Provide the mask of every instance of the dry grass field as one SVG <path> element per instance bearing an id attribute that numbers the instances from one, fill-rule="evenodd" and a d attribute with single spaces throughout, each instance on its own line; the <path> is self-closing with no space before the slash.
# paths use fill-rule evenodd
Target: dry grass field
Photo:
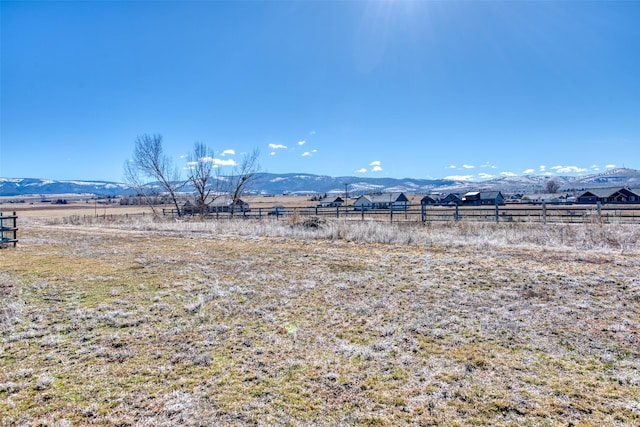
<path id="1" fill-rule="evenodd" d="M 242 425 L 625 426 L 640 426 L 640 225 L 451 223 L 419 225 L 338 221 L 316 222 L 294 217 L 286 220 L 180 221 L 153 220 L 150 215 L 110 220 L 75 215 L 21 215 L 18 248 L 0 250 L 0 425 L 111 425 L 115 426 Z"/>

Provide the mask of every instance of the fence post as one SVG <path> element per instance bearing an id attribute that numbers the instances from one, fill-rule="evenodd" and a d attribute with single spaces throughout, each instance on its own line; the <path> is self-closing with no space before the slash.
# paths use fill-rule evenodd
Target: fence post
<path id="1" fill-rule="evenodd" d="M 390 221 L 392 224 L 393 220 L 393 207 L 391 206 L 389 207 L 390 213 Z"/>
<path id="2" fill-rule="evenodd" d="M 421 220 L 424 224 L 425 220 L 425 206 L 422 202 L 421 207 Z"/>
<path id="3" fill-rule="evenodd" d="M 543 223 L 546 224 L 547 220 L 546 202 L 543 201 L 542 203 L 542 207 Z"/>
<path id="4" fill-rule="evenodd" d="M 597 211 L 598 221 L 601 221 L 601 209 L 602 205 L 601 201 L 597 201 Z"/>
<path id="5" fill-rule="evenodd" d="M 499 206 L 497 201 L 496 200 L 495 209 L 495 222 L 498 223 L 499 221 Z"/>
<path id="6" fill-rule="evenodd" d="M 13 243 L 13 247 L 15 248 L 17 244 L 17 217 L 16 212 L 13 212 L 11 216 L 3 216 L 3 212 L 0 212 L 0 249 L 4 248 L 4 244 Z M 10 225 L 6 225 L 6 222 L 11 221 Z M 7 236 L 13 236 L 11 237 L 5 237 Z"/>
<path id="7" fill-rule="evenodd" d="M 339 206 L 336 206 L 336 218 L 339 218 Z"/>
<path id="8" fill-rule="evenodd" d="M 361 210 L 361 219 L 363 222 L 365 217 L 364 212 L 364 208 L 362 205 Z"/>
<path id="9" fill-rule="evenodd" d="M 457 222 L 459 219 L 459 207 L 457 203 L 455 205 L 454 220 Z"/>
<path id="10" fill-rule="evenodd" d="M 13 247 L 15 248 L 17 244 L 17 216 L 15 210 L 12 214 L 13 218 L 13 238 L 14 242 L 13 243 Z"/>

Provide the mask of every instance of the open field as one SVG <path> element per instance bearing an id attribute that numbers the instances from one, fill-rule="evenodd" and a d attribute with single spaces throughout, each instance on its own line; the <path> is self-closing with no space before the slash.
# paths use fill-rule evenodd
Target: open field
<path id="1" fill-rule="evenodd" d="M 0 212 L 9 213 L 15 211 L 22 218 L 58 218 L 76 216 L 84 217 L 134 215 L 147 215 L 153 213 L 148 206 L 122 206 L 116 201 L 111 204 L 96 203 L 92 200 L 73 200 L 66 204 L 40 203 L 38 196 L 30 199 L 23 197 L 19 199 L 27 199 L 26 203 L 8 203 L 17 197 L 0 197 Z M 284 196 L 269 197 L 259 196 L 250 196 L 245 198 L 252 208 L 256 210 L 263 209 L 266 215 L 273 205 L 281 205 L 291 209 L 313 206 L 315 202 L 310 201 L 308 197 Z M 162 213 L 162 208 L 173 209 L 172 205 L 157 206 L 158 211 Z"/>
<path id="2" fill-rule="evenodd" d="M 113 219 L 21 214 L 18 248 L 0 250 L 0 425 L 390 425 L 631 426 L 640 425 L 640 225 L 451 223 L 418 225 L 330 220 L 315 222 L 294 217 L 278 221 L 154 221 L 150 215 Z"/>

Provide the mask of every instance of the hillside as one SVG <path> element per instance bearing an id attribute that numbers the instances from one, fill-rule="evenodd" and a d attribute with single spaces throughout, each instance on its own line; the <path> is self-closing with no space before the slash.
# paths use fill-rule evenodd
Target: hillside
<path id="1" fill-rule="evenodd" d="M 283 174 L 261 173 L 252 190 L 255 194 L 274 195 L 281 194 L 304 195 L 318 193 L 345 193 L 345 184 L 350 194 L 362 194 L 374 192 L 392 192 L 397 191 L 409 193 L 452 192 L 463 192 L 471 190 L 495 190 L 507 193 L 533 193 L 543 191 L 548 181 L 553 178 L 560 186 L 560 191 L 581 190 L 589 188 L 620 187 L 640 188 L 640 170 L 620 168 L 597 174 L 581 176 L 556 176 L 530 175 L 503 177 L 479 182 L 469 181 L 457 181 L 444 179 L 382 178 L 371 178 L 347 176 L 335 177 L 321 175 L 289 173 Z M 0 178 L 0 196 L 42 195 L 61 194 L 87 194 L 101 196 L 131 195 L 132 191 L 126 184 L 121 183 L 98 181 L 58 180 L 23 178 Z M 191 192 L 191 188 L 187 186 L 184 191 Z"/>
<path id="2" fill-rule="evenodd" d="M 132 190 L 125 184 L 112 182 L 96 181 L 87 181 L 73 180 L 75 181 L 23 178 L 0 178 L 0 196 L 40 195 L 63 194 L 84 194 L 104 196 L 113 196 L 130 194 Z"/>

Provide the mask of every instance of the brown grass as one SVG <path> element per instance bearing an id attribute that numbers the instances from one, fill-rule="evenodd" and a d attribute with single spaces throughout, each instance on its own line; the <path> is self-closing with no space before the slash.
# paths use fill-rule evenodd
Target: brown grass
<path id="1" fill-rule="evenodd" d="M 18 248 L 0 251 L 0 425 L 268 425 L 638 425 L 640 421 L 640 350 L 640 252 L 635 241 L 622 250 L 617 243 L 580 246 L 583 241 L 613 234 L 607 227 L 589 236 L 585 228 L 530 227 L 513 225 L 394 226 L 333 223 L 320 224 L 319 230 L 281 222 L 181 223 L 72 221 L 60 219 L 23 221 Z M 563 238 L 563 242 L 546 247 L 545 240 Z M 623 230 L 637 237 L 638 227 Z M 520 232 L 522 244 L 513 243 Z"/>

